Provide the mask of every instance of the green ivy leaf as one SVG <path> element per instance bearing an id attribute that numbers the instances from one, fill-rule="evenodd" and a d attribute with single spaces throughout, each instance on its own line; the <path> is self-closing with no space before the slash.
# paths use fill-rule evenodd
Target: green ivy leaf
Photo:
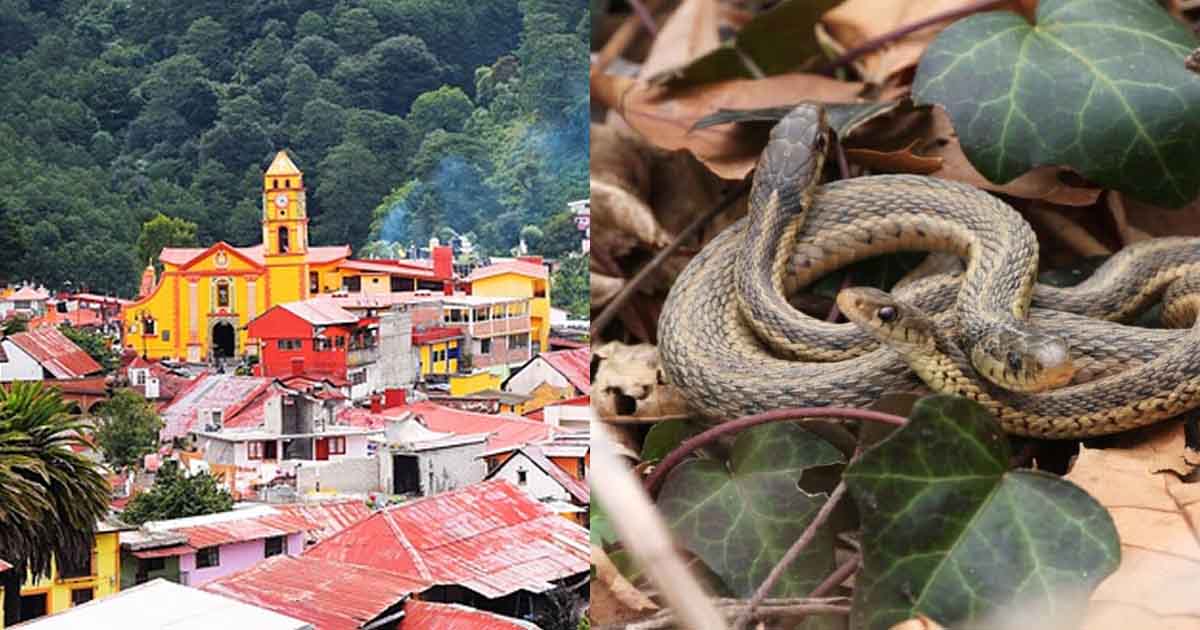
<path id="1" fill-rule="evenodd" d="M 1199 43 L 1186 26 L 1171 17 L 1152 0 L 1044 0 L 1038 4 L 1036 26 L 1014 13 L 1003 11 L 976 14 L 951 25 L 940 33 L 921 58 L 912 89 L 918 104 L 938 103 L 948 111 L 969 161 L 990 181 L 1003 184 L 1039 165 L 1068 165 L 1092 181 L 1157 205 L 1176 207 L 1189 203 L 1200 190 L 1200 77 L 1184 68 L 1184 59 Z"/>
<path id="2" fill-rule="evenodd" d="M 737 597 L 749 597 L 824 504 L 827 494 L 810 494 L 797 487 L 805 470 L 839 463 L 845 460 L 836 448 L 794 423 L 777 423 L 746 430 L 735 440 L 729 463 L 699 458 L 687 461 L 671 473 L 659 493 L 658 504 L 682 544 L 701 559 L 718 575 Z M 833 570 L 833 533 L 824 527 L 771 592 L 773 597 L 804 596 Z"/>
<path id="3" fill-rule="evenodd" d="M 822 53 L 813 28 L 820 17 L 841 0 L 786 0 L 777 6 L 758 15 L 745 25 L 735 36 L 715 49 L 682 67 L 664 71 L 648 79 L 653 83 L 668 83 L 676 86 L 701 84 L 736 78 L 757 78 L 752 66 L 765 77 L 796 70 L 806 61 Z"/>
<path id="4" fill-rule="evenodd" d="M 922 612 L 946 627 L 973 628 L 989 613 L 1012 614 L 1012 610 L 1035 611 L 1043 617 L 1053 615 L 1056 623 L 1046 627 L 1074 627 L 1092 589 L 1119 565 L 1120 548 L 1115 527 L 1107 511 L 1087 493 L 1059 477 L 1036 471 L 1008 471 L 1009 445 L 1004 434 L 981 405 L 957 396 L 930 396 L 917 403 L 908 424 L 846 468 L 845 479 L 862 515 L 863 564 L 857 578 L 851 621 L 854 629 L 883 629 Z"/>
<path id="5" fill-rule="evenodd" d="M 643 443 L 641 455 L 642 461 L 659 461 L 686 440 L 704 431 L 707 427 L 698 422 L 690 420 L 670 420 L 657 423 L 650 428 Z"/>

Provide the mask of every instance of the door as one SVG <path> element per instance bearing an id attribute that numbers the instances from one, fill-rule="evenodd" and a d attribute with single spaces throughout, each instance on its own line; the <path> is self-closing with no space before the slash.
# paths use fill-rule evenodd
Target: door
<path id="1" fill-rule="evenodd" d="M 44 592 L 27 595 L 20 596 L 20 618 L 16 621 L 25 621 L 41 617 L 48 614 L 48 594 Z"/>
<path id="2" fill-rule="evenodd" d="M 324 461 L 329 459 L 329 446 L 327 438 L 317 438 L 315 442 L 315 448 L 316 454 L 315 459 L 319 461 Z"/>

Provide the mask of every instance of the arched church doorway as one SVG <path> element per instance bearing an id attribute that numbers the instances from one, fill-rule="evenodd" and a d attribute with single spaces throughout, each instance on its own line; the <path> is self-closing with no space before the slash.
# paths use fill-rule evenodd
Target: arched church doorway
<path id="1" fill-rule="evenodd" d="M 212 328 L 211 341 L 213 358 L 229 358 L 234 356 L 236 348 L 236 335 L 234 326 L 228 322 L 221 321 L 214 324 Z"/>

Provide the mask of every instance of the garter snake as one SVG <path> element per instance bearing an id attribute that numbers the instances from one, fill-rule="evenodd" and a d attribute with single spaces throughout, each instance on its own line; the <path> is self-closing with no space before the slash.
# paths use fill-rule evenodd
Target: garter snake
<path id="1" fill-rule="evenodd" d="M 790 152 L 771 148 L 784 144 L 798 146 L 787 134 L 812 133 L 812 126 L 794 125 L 774 131 L 752 187 L 750 220 L 736 223 L 710 242 L 677 279 L 661 315 L 659 353 L 667 379 L 705 416 L 727 418 L 784 407 L 870 404 L 886 391 L 913 383 L 912 371 L 894 351 L 876 348 L 866 333 L 849 324 L 827 324 L 806 318 L 786 304 L 784 293 L 850 261 L 902 250 L 946 251 L 969 259 L 967 277 L 985 267 L 987 279 L 971 285 L 982 300 L 955 310 L 988 322 L 1007 319 L 1020 334 L 1038 330 L 1054 330 L 1059 338 L 1026 336 L 1050 348 L 1050 360 L 1063 343 L 1074 350 L 1075 362 L 1088 366 L 1085 379 L 1107 374 L 1123 363 L 1139 364 L 1154 359 L 1180 332 L 1130 328 L 1091 319 L 1092 315 L 1121 320 L 1161 294 L 1164 286 L 1200 262 L 1200 239 L 1156 239 L 1116 255 L 1086 283 L 1070 290 L 1033 285 L 1024 270 L 1036 268 L 1036 246 L 1027 225 L 1011 208 L 989 195 L 968 186 L 930 178 L 904 175 L 863 177 L 820 186 L 779 176 L 781 172 L 815 177 L 815 166 L 807 174 L 770 157 L 787 157 Z M 782 358 L 766 347 L 749 324 L 738 301 L 738 267 L 750 241 L 758 245 L 759 281 L 764 260 L 770 265 L 768 291 L 751 300 L 787 328 L 793 318 L 810 329 L 809 344 L 824 362 L 814 363 Z M 954 304 L 957 285 L 942 276 L 898 293 L 929 309 L 929 296 L 941 296 L 940 309 Z M 1002 363 L 992 377 L 1037 375 L 1018 362 L 1039 357 L 1035 350 L 997 346 Z M 809 211 L 780 218 L 780 206 L 770 211 L 778 226 L 766 230 L 752 223 L 757 209 L 799 198 Z M 1035 309 L 1028 324 L 1020 319 L 1025 313 L 1019 303 L 1025 294 L 1032 294 L 1034 304 L 1081 311 L 1086 317 Z M 790 247 L 777 241 L 788 228 L 796 235 Z M 1017 307 L 995 297 L 1000 292 L 1017 300 Z M 979 259 L 999 253 L 1008 264 Z M 786 260 L 786 274 L 779 273 L 779 249 Z M 957 326 L 959 340 L 977 332 L 965 331 Z M 960 291 L 957 303 L 969 302 Z M 1013 362 L 1012 352 L 1026 352 Z"/>

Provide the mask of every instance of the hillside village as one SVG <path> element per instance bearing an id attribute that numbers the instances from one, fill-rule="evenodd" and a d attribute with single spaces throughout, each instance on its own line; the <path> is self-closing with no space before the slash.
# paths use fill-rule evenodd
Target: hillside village
<path id="1" fill-rule="evenodd" d="M 432 241 L 412 259 L 353 258 L 350 245 L 310 247 L 303 172 L 280 150 L 262 176 L 262 242 L 239 248 L 222 241 L 195 248 L 166 247 L 144 268 L 137 295 L 123 298 L 16 284 L 0 290 L 0 388 L 16 396 L 30 386 L 52 389 L 65 409 L 97 432 L 74 451 L 104 468 L 110 490 L 108 514 L 97 522 L 91 552 L 52 560 L 48 574 L 33 580 L 15 560 L 0 557 L 0 625 L 37 629 L 93 627 L 137 615 L 130 628 L 162 627 L 185 617 L 196 625 L 293 629 L 574 628 L 588 600 L 588 487 L 591 360 L 584 325 L 551 306 L 552 269 L 563 262 L 529 254 L 464 263 L 455 243 Z M 146 439 L 107 438 L 123 427 L 153 426 Z M 588 229 L 586 203 L 573 206 L 580 231 Z"/>

